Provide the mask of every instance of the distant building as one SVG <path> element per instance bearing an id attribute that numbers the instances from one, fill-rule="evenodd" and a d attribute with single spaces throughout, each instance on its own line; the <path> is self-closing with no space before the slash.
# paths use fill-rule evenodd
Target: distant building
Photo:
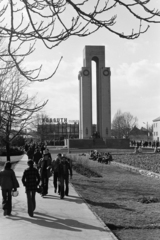
<path id="1" fill-rule="evenodd" d="M 68 138 L 68 133 L 70 138 L 78 138 L 79 136 L 79 125 L 77 124 L 66 124 L 62 123 L 54 124 L 48 124 L 42 123 L 44 124 L 38 125 L 38 127 L 37 132 L 42 140 L 63 140 L 64 138 Z M 69 128 L 69 133 L 68 130 L 68 126 Z"/>
<path id="2" fill-rule="evenodd" d="M 39 125 L 38 124 L 37 133 L 38 134 L 41 140 L 63 140 L 68 138 L 68 137 L 73 139 L 78 138 L 79 138 L 79 124 L 75 122 L 74 124 L 62 123 L 48 123 L 50 124 L 43 123 Z M 96 132 L 96 126 L 97 125 L 93 124 L 92 129 L 93 133 Z M 87 132 L 86 133 L 87 135 Z"/>
<path id="3" fill-rule="evenodd" d="M 130 140 L 141 141 L 152 141 L 152 136 L 151 132 L 147 129 L 143 128 L 143 127 L 140 129 L 135 126 L 133 128 L 129 133 L 129 138 Z"/>
<path id="4" fill-rule="evenodd" d="M 153 120 L 153 140 L 155 141 L 159 141 L 160 139 L 160 117 L 159 117 Z"/>

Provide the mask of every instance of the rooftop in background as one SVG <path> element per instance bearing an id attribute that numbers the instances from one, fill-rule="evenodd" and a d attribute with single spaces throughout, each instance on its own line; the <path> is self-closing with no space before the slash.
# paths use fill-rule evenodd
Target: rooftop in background
<path id="1" fill-rule="evenodd" d="M 141 135 L 146 135 L 146 132 L 147 130 L 143 128 L 140 129 L 135 126 L 133 128 L 129 133 L 129 135 L 138 135 L 136 134 Z"/>
<path id="2" fill-rule="evenodd" d="M 160 117 L 159 117 L 155 119 L 152 121 L 155 122 L 160 121 Z"/>

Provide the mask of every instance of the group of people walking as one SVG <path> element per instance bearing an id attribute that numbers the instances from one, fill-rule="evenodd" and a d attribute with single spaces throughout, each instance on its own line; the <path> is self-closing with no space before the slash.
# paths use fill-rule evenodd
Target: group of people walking
<path id="1" fill-rule="evenodd" d="M 130 142 L 130 146 L 135 147 L 149 147 L 153 148 L 158 147 L 156 148 L 160 147 L 160 145 L 159 141 L 137 141 L 133 140 Z"/>
<path id="2" fill-rule="evenodd" d="M 29 217 L 33 217 L 36 206 L 36 192 L 39 192 L 41 195 L 43 197 L 48 194 L 48 186 L 49 178 L 53 175 L 53 180 L 54 192 L 59 194 L 62 200 L 66 194 L 67 197 L 69 193 L 69 175 L 72 179 L 72 167 L 70 159 L 60 153 L 58 154 L 56 158 L 52 160 L 51 154 L 47 148 L 46 148 L 43 154 L 38 148 L 33 155 L 32 159 L 28 159 L 28 167 L 24 171 L 22 177 L 22 182 L 24 186 L 26 191 L 28 211 Z M 12 168 L 10 162 L 6 162 L 4 169 L 0 173 L 0 184 L 2 191 L 2 208 L 4 211 L 4 215 L 10 215 L 12 210 L 12 192 L 17 190 L 19 186 L 16 176 Z"/>
<path id="3" fill-rule="evenodd" d="M 56 194 L 57 190 L 57 186 L 58 188 L 58 194 L 59 194 L 61 199 L 63 199 L 65 194 L 67 197 L 69 193 L 69 174 L 71 179 L 72 177 L 72 165 L 69 159 L 68 159 L 60 153 L 56 156 L 58 157 L 52 162 L 52 167 L 54 175 L 53 178 L 54 190 Z M 57 185 L 58 182 L 58 187 Z"/>

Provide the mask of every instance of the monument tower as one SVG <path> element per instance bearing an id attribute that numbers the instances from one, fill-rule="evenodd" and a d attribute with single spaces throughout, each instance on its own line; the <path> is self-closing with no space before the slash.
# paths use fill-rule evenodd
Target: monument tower
<path id="1" fill-rule="evenodd" d="M 105 67 L 105 46 L 85 46 L 84 50 L 83 59 L 83 67 L 82 67 L 78 77 L 79 81 L 80 110 L 79 133 L 79 139 L 87 139 L 91 137 L 93 133 L 92 130 L 92 61 L 95 61 L 96 65 L 96 97 L 97 119 L 97 131 L 100 137 L 104 139 L 110 138 L 111 134 L 111 107 L 110 84 L 110 79 L 111 73 L 109 67 Z"/>

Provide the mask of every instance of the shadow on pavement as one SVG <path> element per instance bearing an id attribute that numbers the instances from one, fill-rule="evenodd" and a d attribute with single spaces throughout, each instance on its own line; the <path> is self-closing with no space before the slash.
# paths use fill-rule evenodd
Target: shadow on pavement
<path id="1" fill-rule="evenodd" d="M 61 200 L 59 194 L 58 196 L 52 195 L 47 195 L 42 198 L 47 199 L 59 199 L 61 201 L 65 201 L 74 202 L 80 204 L 84 203 L 84 201 L 80 198 L 72 196 L 70 196 L 70 195 L 65 197 L 62 199 Z"/>
<path id="2" fill-rule="evenodd" d="M 86 202 L 91 205 L 94 206 L 98 206 L 111 209 L 124 209 L 128 211 L 135 211 L 135 210 L 128 208 L 124 207 L 126 206 L 115 204 L 117 203 L 103 202 L 96 202 L 86 199 Z"/>
<path id="3" fill-rule="evenodd" d="M 81 197 L 72 195 L 69 194 L 69 198 L 70 197 L 77 199 L 81 199 Z"/>
<path id="4" fill-rule="evenodd" d="M 81 232 L 83 228 L 84 229 L 95 230 L 103 231 L 107 231 L 101 227 L 97 227 L 92 225 L 80 222 L 76 220 L 70 219 L 63 219 L 51 216 L 46 214 L 35 212 L 35 214 L 33 218 L 21 216 L 19 215 L 14 216 L 10 216 L 9 218 L 14 221 L 21 221 L 19 220 L 27 221 L 40 226 L 49 228 L 65 230 L 72 231 Z"/>

